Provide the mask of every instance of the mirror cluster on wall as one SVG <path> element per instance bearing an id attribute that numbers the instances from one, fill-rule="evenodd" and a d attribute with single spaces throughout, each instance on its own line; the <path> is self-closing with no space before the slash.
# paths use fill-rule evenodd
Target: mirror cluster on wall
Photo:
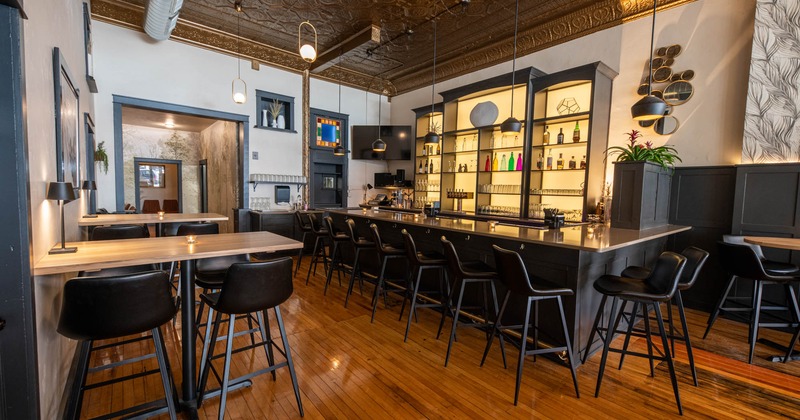
<path id="1" fill-rule="evenodd" d="M 673 115 L 674 107 L 686 103 L 693 95 L 693 86 L 690 81 L 694 78 L 695 74 L 694 70 L 678 70 L 674 68 L 676 61 L 682 50 L 681 45 L 674 45 L 656 48 L 652 64 L 652 75 L 648 75 L 649 63 L 645 62 L 645 70 L 637 93 L 643 96 L 647 94 L 648 88 L 648 81 L 652 79 L 652 94 L 664 100 L 668 105 L 664 116 L 656 120 L 640 121 L 639 125 L 644 128 L 651 127 L 658 135 L 672 135 L 679 127 L 679 120 Z"/>

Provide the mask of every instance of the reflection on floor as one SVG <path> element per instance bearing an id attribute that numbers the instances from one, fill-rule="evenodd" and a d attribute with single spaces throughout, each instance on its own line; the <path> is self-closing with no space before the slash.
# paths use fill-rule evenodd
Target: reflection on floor
<path id="1" fill-rule="evenodd" d="M 545 358 L 526 361 L 518 407 L 513 406 L 516 350 L 509 348 L 509 369 L 502 368 L 498 345 L 494 347 L 484 368 L 478 366 L 486 338 L 480 332 L 469 329 L 460 330 L 448 368 L 442 367 L 447 339 L 435 339 L 439 315 L 428 309 L 419 310 L 419 322 L 412 325 L 408 343 L 403 343 L 404 321 L 398 322 L 399 304 L 379 307 L 374 325 L 369 323 L 371 286 L 366 286 L 362 297 L 356 291 L 347 310 L 343 306 L 345 288 L 334 281 L 326 297 L 322 294 L 324 279 L 319 273 L 305 286 L 305 263 L 295 281 L 295 293 L 282 309 L 293 350 L 306 418 L 538 418 L 617 418 L 678 417 L 666 364 L 657 365 L 655 378 L 650 378 L 647 360 L 628 357 L 622 370 L 615 369 L 620 356 L 611 354 L 600 398 L 593 397 L 600 356 L 596 355 L 578 369 L 582 397 L 576 400 L 568 369 Z M 800 417 L 800 362 L 770 363 L 764 358 L 776 352 L 762 345 L 756 345 L 756 363 L 747 365 L 747 325 L 720 319 L 706 340 L 700 339 L 708 314 L 688 310 L 700 386 L 693 386 L 684 348 L 677 345 L 676 369 L 686 418 Z M 276 383 L 267 374 L 256 378 L 252 387 L 232 392 L 228 397 L 227 418 L 299 418 L 287 370 L 278 370 Z M 83 406 L 84 418 L 162 397 L 161 386 L 156 375 L 88 392 Z M 264 351 L 249 351 L 234 356 L 232 376 L 267 366 Z M 166 338 L 175 379 L 180 380 L 179 327 L 166 326 Z M 122 357 L 135 357 L 147 349 L 140 343 L 98 354 L 94 363 L 114 362 Z M 90 376 L 91 383 L 152 367 L 152 360 Z M 219 398 L 206 400 L 200 410 L 200 418 L 216 418 Z M 765 330 L 763 336 L 783 344 L 789 340 L 789 334 Z M 633 345 L 638 351 L 647 351 L 643 340 L 634 338 Z M 243 343 L 250 338 L 243 336 L 236 339 Z"/>

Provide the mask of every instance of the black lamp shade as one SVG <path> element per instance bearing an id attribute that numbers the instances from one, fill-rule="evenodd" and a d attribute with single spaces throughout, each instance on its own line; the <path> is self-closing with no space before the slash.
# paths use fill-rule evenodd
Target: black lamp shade
<path id="1" fill-rule="evenodd" d="M 632 118 L 637 121 L 643 121 L 654 120 L 663 117 L 667 107 L 667 104 L 661 99 L 652 95 L 647 95 L 635 103 L 631 108 Z"/>
<path id="2" fill-rule="evenodd" d="M 95 181 L 90 181 L 86 180 L 88 181 L 83 181 L 82 188 L 84 190 L 95 190 L 97 189 Z"/>
<path id="3" fill-rule="evenodd" d="M 62 182 L 49 182 L 47 190 L 47 199 L 52 200 L 72 201 L 76 199 L 75 193 L 73 187 L 72 183 Z"/>
<path id="4" fill-rule="evenodd" d="M 439 143 L 440 141 L 440 136 L 436 133 L 432 131 L 426 134 L 424 138 L 424 145 L 428 146 L 431 145 L 435 145 Z"/>
<path id="5" fill-rule="evenodd" d="M 344 148 L 340 145 L 336 145 L 333 150 L 333 154 L 336 156 L 345 156 L 346 152 Z"/>
<path id="6" fill-rule="evenodd" d="M 507 134 L 520 133 L 522 124 L 519 120 L 513 117 L 510 117 L 502 123 L 500 127 L 501 131 L 501 134 Z"/>
<path id="7" fill-rule="evenodd" d="M 372 143 L 372 150 L 376 152 L 385 152 L 387 146 L 385 142 L 379 138 Z"/>

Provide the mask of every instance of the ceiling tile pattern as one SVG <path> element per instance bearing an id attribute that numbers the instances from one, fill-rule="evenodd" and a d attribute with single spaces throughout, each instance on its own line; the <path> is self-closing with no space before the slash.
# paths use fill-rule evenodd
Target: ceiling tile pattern
<path id="1" fill-rule="evenodd" d="M 335 65 L 311 76 L 394 95 L 429 85 L 432 77 L 433 45 L 432 18 L 436 16 L 438 37 L 437 80 L 444 80 L 510 60 L 512 56 L 515 0 L 244 0 L 242 13 L 236 13 L 233 0 L 184 0 L 178 25 L 172 35 L 172 39 L 231 54 L 237 53 L 237 19 L 241 38 L 241 56 L 299 73 L 309 67 L 297 54 L 297 35 L 299 23 L 308 19 L 317 28 L 320 53 L 332 48 L 370 25 L 381 27 L 381 43 L 363 45 L 343 54 Z M 520 0 L 518 55 L 524 55 L 647 15 L 652 7 L 652 0 Z M 92 15 L 97 19 L 141 30 L 145 0 L 93 0 Z M 697 0 L 658 0 L 660 8 L 674 7 Z"/>

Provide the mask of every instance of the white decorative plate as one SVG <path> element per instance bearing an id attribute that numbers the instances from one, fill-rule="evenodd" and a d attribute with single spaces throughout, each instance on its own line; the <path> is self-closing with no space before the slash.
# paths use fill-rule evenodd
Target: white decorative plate
<path id="1" fill-rule="evenodd" d="M 498 107 L 491 101 L 478 103 L 470 113 L 470 121 L 474 127 L 481 127 L 495 124 L 499 114 Z"/>

